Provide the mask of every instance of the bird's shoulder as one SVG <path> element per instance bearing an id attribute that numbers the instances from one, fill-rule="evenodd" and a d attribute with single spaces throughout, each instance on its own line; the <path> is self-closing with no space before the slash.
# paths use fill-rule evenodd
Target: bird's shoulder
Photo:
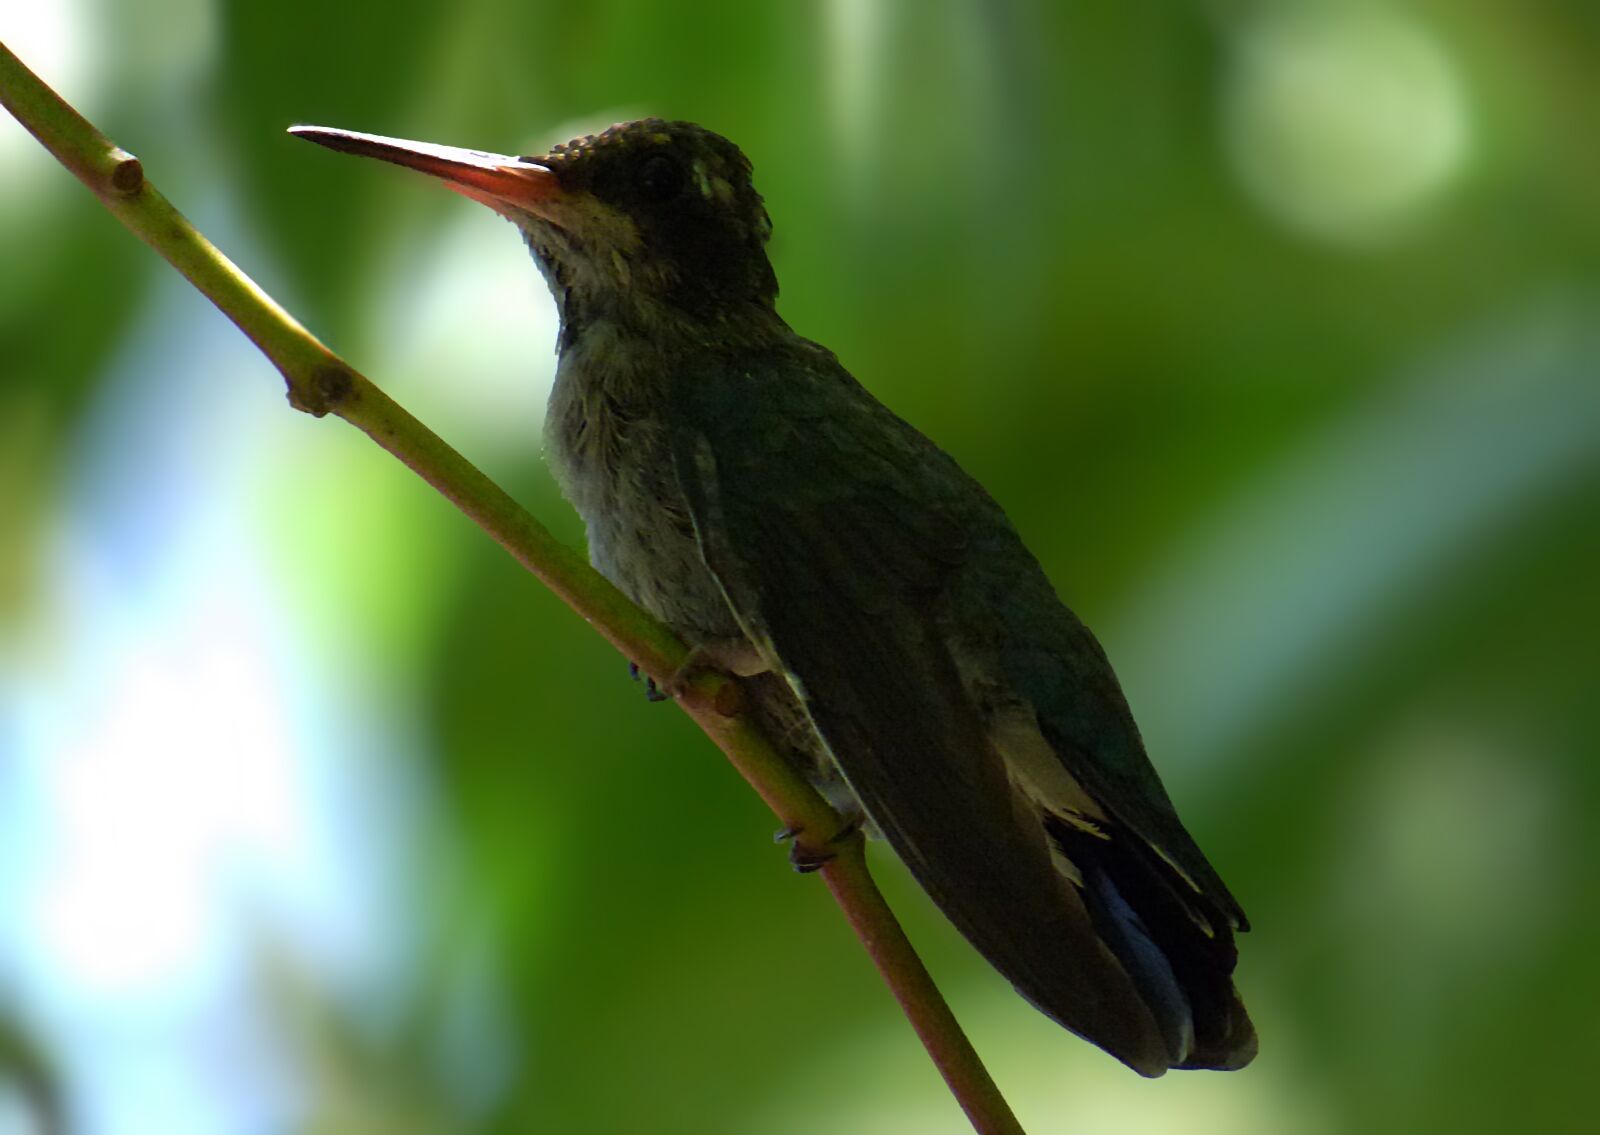
<path id="1" fill-rule="evenodd" d="M 883 570 L 858 576 L 858 587 L 905 585 L 920 588 L 937 586 L 969 551 L 972 514 L 981 510 L 988 497 L 939 447 L 875 398 L 826 348 L 798 337 L 679 375 L 667 425 L 681 456 L 694 456 L 718 489 L 722 521 L 737 538 L 773 528 L 810 532 L 841 552 Z"/>
<path id="2" fill-rule="evenodd" d="M 908 476 L 948 460 L 936 446 L 878 400 L 824 346 L 796 337 L 785 337 L 777 342 L 679 370 L 671 400 L 677 423 L 708 435 L 732 458 L 864 460 L 868 477 Z"/>

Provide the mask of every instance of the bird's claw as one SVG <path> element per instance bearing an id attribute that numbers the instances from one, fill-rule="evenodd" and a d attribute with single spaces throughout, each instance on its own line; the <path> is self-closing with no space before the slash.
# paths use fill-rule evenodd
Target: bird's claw
<path id="1" fill-rule="evenodd" d="M 645 688 L 645 695 L 648 701 L 655 702 L 669 700 L 671 695 L 663 690 L 656 682 L 654 678 L 642 673 L 637 663 L 629 661 L 629 673 L 632 680 L 637 681 L 643 680 Z"/>
<path id="2" fill-rule="evenodd" d="M 815 873 L 836 858 L 845 845 L 851 840 L 857 838 L 863 827 L 865 819 L 861 813 L 854 813 L 845 817 L 843 825 L 819 848 L 802 843 L 800 838 L 804 832 L 803 828 L 787 827 L 774 834 L 774 842 L 791 841 L 789 858 L 792 867 L 797 873 L 804 874 Z"/>

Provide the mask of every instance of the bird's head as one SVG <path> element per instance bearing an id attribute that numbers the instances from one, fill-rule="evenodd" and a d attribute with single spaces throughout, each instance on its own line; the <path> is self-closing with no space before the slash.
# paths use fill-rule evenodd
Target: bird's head
<path id="1" fill-rule="evenodd" d="M 517 223 L 544 272 L 560 308 L 565 337 L 596 318 L 639 322 L 643 331 L 661 322 L 711 324 L 742 320 L 752 312 L 770 312 L 778 287 L 764 250 L 771 224 L 751 180 L 751 165 L 736 145 L 693 123 L 646 119 L 626 123 L 556 146 L 546 154 L 515 157 L 312 126 L 294 126 L 289 132 L 339 151 L 377 158 L 430 174 Z"/>

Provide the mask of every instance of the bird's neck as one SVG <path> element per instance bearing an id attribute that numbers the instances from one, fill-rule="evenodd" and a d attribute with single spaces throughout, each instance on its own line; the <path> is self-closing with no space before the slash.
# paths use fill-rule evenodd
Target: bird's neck
<path id="1" fill-rule="evenodd" d="M 558 311 L 560 330 L 556 352 L 564 359 L 572 353 L 611 354 L 621 351 L 666 362 L 681 356 L 704 361 L 709 356 L 737 356 L 760 350 L 792 334 L 769 300 L 750 300 L 688 309 L 639 289 L 591 289 L 569 283 L 548 272 L 546 277 Z"/>
<path id="2" fill-rule="evenodd" d="M 551 398 L 551 415 L 578 433 L 581 422 L 605 431 L 611 419 L 650 420 L 663 416 L 676 381 L 718 366 L 749 367 L 752 357 L 768 353 L 796 336 L 769 305 L 754 305 L 747 310 L 726 310 L 709 319 L 635 297 L 626 302 L 586 303 L 580 294 L 569 292 L 555 296 L 561 320 L 557 349 L 558 363 Z"/>
<path id="3" fill-rule="evenodd" d="M 758 351 L 794 334 L 768 303 L 718 309 L 709 313 L 688 312 L 669 304 L 636 297 L 609 297 L 597 303 L 593 298 L 570 293 L 556 298 L 560 324 L 557 352 L 562 358 L 590 343 L 603 342 L 613 349 L 635 350 L 666 361 L 681 356 L 704 359 L 709 356 L 730 357 Z"/>
<path id="4" fill-rule="evenodd" d="M 698 288 L 666 285 L 662 276 L 620 255 L 609 258 L 583 254 L 569 247 L 571 238 L 538 227 L 525 230 L 526 241 L 556 303 L 560 325 L 558 353 L 565 356 L 592 334 L 610 342 L 635 340 L 661 355 L 683 350 L 702 354 L 756 350 L 792 333 L 774 310 L 773 291 L 756 290 L 751 295 L 719 296 Z"/>

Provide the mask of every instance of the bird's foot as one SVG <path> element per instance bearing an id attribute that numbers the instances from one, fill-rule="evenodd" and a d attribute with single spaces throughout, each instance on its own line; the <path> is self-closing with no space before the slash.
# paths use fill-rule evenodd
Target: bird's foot
<path id="1" fill-rule="evenodd" d="M 859 837 L 865 822 L 865 816 L 858 811 L 845 814 L 842 826 L 819 847 L 803 842 L 804 828 L 784 828 L 774 834 L 774 842 L 791 842 L 789 860 L 795 872 L 803 874 L 815 873 L 836 858 L 846 844 Z"/>
<path id="2" fill-rule="evenodd" d="M 683 661 L 666 680 L 658 684 L 652 682 L 663 698 L 675 698 L 681 695 L 694 678 L 704 671 L 717 671 L 741 678 L 752 677 L 766 672 L 769 667 L 757 649 L 746 639 L 740 638 L 707 639 L 693 646 Z"/>

